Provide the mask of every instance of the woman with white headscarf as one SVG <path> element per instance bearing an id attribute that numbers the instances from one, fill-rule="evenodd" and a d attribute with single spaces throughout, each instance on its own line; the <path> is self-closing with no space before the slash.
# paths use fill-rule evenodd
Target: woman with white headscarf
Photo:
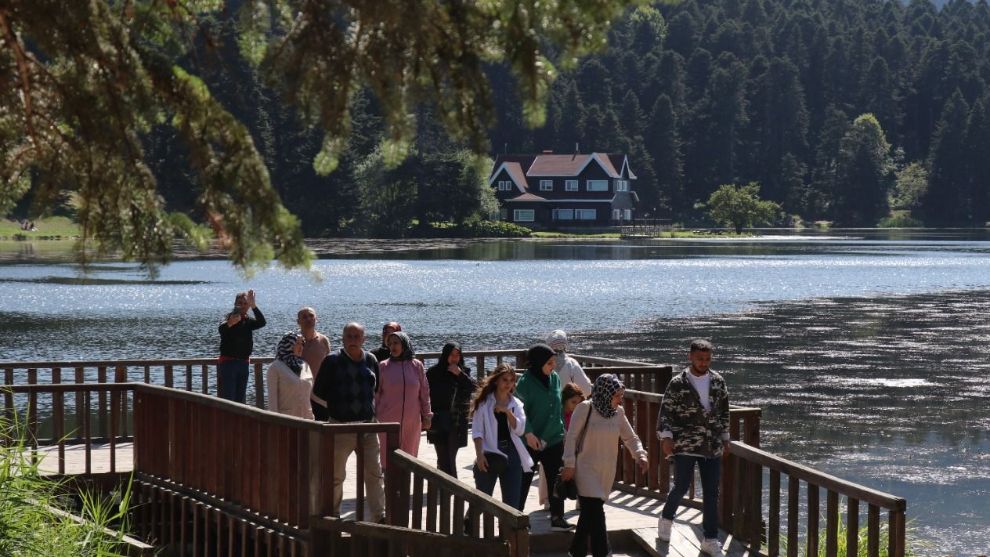
<path id="1" fill-rule="evenodd" d="M 590 393 L 592 389 L 592 384 L 587 375 L 576 359 L 567 354 L 569 341 L 565 331 L 559 329 L 552 332 L 547 339 L 547 344 L 555 351 L 555 363 L 554 370 L 558 375 L 562 386 L 571 383 L 577 384 L 584 393 Z"/>
<path id="2" fill-rule="evenodd" d="M 637 458 L 640 468 L 645 472 L 648 466 L 647 455 L 640 440 L 632 428 L 621 406 L 625 388 L 614 374 L 605 374 L 598 377 L 593 385 L 591 399 L 579 404 L 574 411 L 570 428 L 566 434 L 561 478 L 566 481 L 572 479 L 576 480 L 580 512 L 577 527 L 569 552 L 572 557 L 585 556 L 590 546 L 593 557 L 604 557 L 610 554 L 603 506 L 611 491 L 616 471 L 618 444 L 620 439 L 632 455 Z"/>
<path id="3" fill-rule="evenodd" d="M 275 359 L 268 368 L 267 375 L 269 406 L 270 411 L 307 419 L 314 419 L 310 402 L 310 395 L 314 381 L 310 367 L 301 356 L 303 347 L 302 336 L 295 332 L 290 332 L 283 336 L 277 346 Z"/>

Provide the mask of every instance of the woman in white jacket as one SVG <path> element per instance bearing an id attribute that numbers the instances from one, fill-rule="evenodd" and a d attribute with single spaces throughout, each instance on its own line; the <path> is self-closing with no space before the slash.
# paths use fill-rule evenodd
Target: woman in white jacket
<path id="1" fill-rule="evenodd" d="M 509 364 L 500 364 L 480 385 L 471 404 L 472 422 L 472 437 L 476 453 L 476 463 L 474 469 L 476 488 L 489 495 L 493 493 L 496 480 L 500 483 L 503 503 L 522 511 L 524 501 L 520 501 L 523 470 L 530 470 L 534 463 L 519 437 L 524 433 L 526 419 L 522 402 L 513 395 L 516 382 L 516 373 Z"/>
<path id="2" fill-rule="evenodd" d="M 306 419 L 314 419 L 310 401 L 310 395 L 314 381 L 313 375 L 307 363 L 301 356 L 303 347 L 302 336 L 294 331 L 283 336 L 277 346 L 275 359 L 267 370 L 269 406 L 270 411 Z"/>
<path id="3" fill-rule="evenodd" d="M 603 504 L 608 499 L 615 478 L 618 446 L 620 439 L 633 456 L 637 458 L 640 468 L 645 472 L 648 465 L 647 454 L 625 415 L 621 404 L 625 390 L 620 380 L 614 374 L 605 374 L 598 377 L 593 385 L 591 399 L 579 404 L 575 409 L 565 439 L 562 480 L 576 479 L 580 511 L 579 519 L 569 552 L 572 557 L 584 557 L 587 553 L 590 537 L 590 546 L 593 557 L 604 557 L 610 554 Z"/>

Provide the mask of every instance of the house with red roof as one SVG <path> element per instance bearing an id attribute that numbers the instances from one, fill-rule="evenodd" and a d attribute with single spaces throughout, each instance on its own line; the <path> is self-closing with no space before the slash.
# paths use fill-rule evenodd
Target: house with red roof
<path id="1" fill-rule="evenodd" d="M 488 184 L 494 189 L 501 206 L 501 219 L 532 228 L 558 228 L 588 226 L 608 226 L 626 223 L 634 218 L 636 205 L 639 201 L 632 184 L 637 179 L 630 168 L 627 155 L 595 153 L 555 154 L 546 150 L 542 154 L 519 155 L 499 155 L 494 163 Z"/>

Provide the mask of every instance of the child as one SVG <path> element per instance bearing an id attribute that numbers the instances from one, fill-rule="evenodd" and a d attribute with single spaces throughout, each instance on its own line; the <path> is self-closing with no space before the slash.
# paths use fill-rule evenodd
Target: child
<path id="1" fill-rule="evenodd" d="M 563 416 L 565 431 L 569 429 L 570 420 L 573 412 L 577 405 L 584 401 L 586 398 L 580 387 L 575 383 L 568 383 L 562 388 L 561 395 L 563 411 Z"/>

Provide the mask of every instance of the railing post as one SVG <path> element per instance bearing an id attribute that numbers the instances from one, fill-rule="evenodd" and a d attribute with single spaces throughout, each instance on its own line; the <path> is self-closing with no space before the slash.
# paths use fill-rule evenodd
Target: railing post
<path id="1" fill-rule="evenodd" d="M 264 391 L 264 387 L 263 364 L 260 362 L 253 362 L 254 373 L 255 393 L 255 404 L 257 408 L 266 409 Z"/>

